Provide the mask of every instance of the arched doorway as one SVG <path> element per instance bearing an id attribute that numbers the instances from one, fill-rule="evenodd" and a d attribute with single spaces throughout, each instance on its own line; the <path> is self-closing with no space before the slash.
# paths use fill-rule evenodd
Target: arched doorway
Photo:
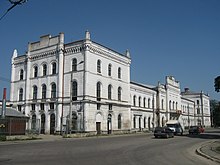
<path id="1" fill-rule="evenodd" d="M 108 116 L 107 122 L 107 126 L 108 134 L 111 134 L 112 132 L 112 115 L 110 113 Z"/>
<path id="2" fill-rule="evenodd" d="M 54 113 L 50 115 L 50 134 L 54 134 L 55 132 L 55 114 Z"/>
<path id="3" fill-rule="evenodd" d="M 41 129 L 40 133 L 43 134 L 45 134 L 45 114 L 42 114 L 41 117 Z"/>
<path id="4" fill-rule="evenodd" d="M 102 116 L 99 112 L 96 116 L 96 127 L 97 135 L 100 135 L 101 133 L 101 128 Z"/>

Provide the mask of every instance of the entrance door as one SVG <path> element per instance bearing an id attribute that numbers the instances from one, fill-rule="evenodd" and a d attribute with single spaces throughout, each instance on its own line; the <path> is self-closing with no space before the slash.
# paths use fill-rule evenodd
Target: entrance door
<path id="1" fill-rule="evenodd" d="M 101 122 L 96 122 L 96 130 L 98 135 L 102 134 L 101 133 Z"/>
<path id="2" fill-rule="evenodd" d="M 54 134 L 55 132 L 55 114 L 51 114 L 50 117 L 50 134 Z"/>
<path id="3" fill-rule="evenodd" d="M 42 114 L 41 117 L 41 134 L 45 134 L 45 114 Z"/>

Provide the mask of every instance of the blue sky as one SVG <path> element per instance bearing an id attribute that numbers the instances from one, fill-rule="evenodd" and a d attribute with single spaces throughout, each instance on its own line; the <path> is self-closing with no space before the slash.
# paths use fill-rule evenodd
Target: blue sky
<path id="1" fill-rule="evenodd" d="M 40 36 L 47 34 L 56 35 L 61 32 L 65 32 L 65 43 L 77 40 L 83 39 L 87 29 L 91 34 L 91 39 L 123 54 L 129 48 L 132 60 L 131 69 L 131 80 L 137 82 L 156 86 L 158 81 L 165 83 L 165 76 L 170 75 L 174 76 L 180 83 L 182 91 L 185 87 L 189 87 L 193 91 L 203 91 L 209 94 L 212 99 L 220 100 L 220 93 L 214 92 L 214 78 L 220 75 L 220 0 L 110 0 L 46 0 L 30 0 L 23 5 L 17 6 L 8 13 L 0 22 L 0 98 L 2 98 L 3 87 L 7 88 L 9 98 L 11 66 L 11 58 L 13 50 L 17 49 L 19 54 L 23 55 L 27 49 L 28 42 L 38 41 Z M 8 0 L 0 0 L 0 17 L 11 6 Z"/>

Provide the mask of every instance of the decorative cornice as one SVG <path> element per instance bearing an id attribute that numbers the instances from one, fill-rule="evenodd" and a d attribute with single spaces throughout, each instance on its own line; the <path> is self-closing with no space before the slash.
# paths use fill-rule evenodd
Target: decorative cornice
<path id="1" fill-rule="evenodd" d="M 48 51 L 33 55 L 29 55 L 31 56 L 29 57 L 31 61 L 32 61 L 44 58 L 51 56 L 53 56 L 59 53 L 61 50 L 54 49 L 49 51 Z"/>

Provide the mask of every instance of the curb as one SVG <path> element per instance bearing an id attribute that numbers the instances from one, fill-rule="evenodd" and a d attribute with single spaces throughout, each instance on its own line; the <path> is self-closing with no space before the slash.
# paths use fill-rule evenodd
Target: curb
<path id="1" fill-rule="evenodd" d="M 213 161 L 220 163 L 220 159 L 216 158 L 206 154 L 203 152 L 202 152 L 201 148 L 204 147 L 209 146 L 207 145 L 211 145 L 209 144 L 214 142 L 212 141 L 213 142 L 209 142 L 200 146 L 200 147 L 196 149 L 196 153 L 201 156 Z"/>

